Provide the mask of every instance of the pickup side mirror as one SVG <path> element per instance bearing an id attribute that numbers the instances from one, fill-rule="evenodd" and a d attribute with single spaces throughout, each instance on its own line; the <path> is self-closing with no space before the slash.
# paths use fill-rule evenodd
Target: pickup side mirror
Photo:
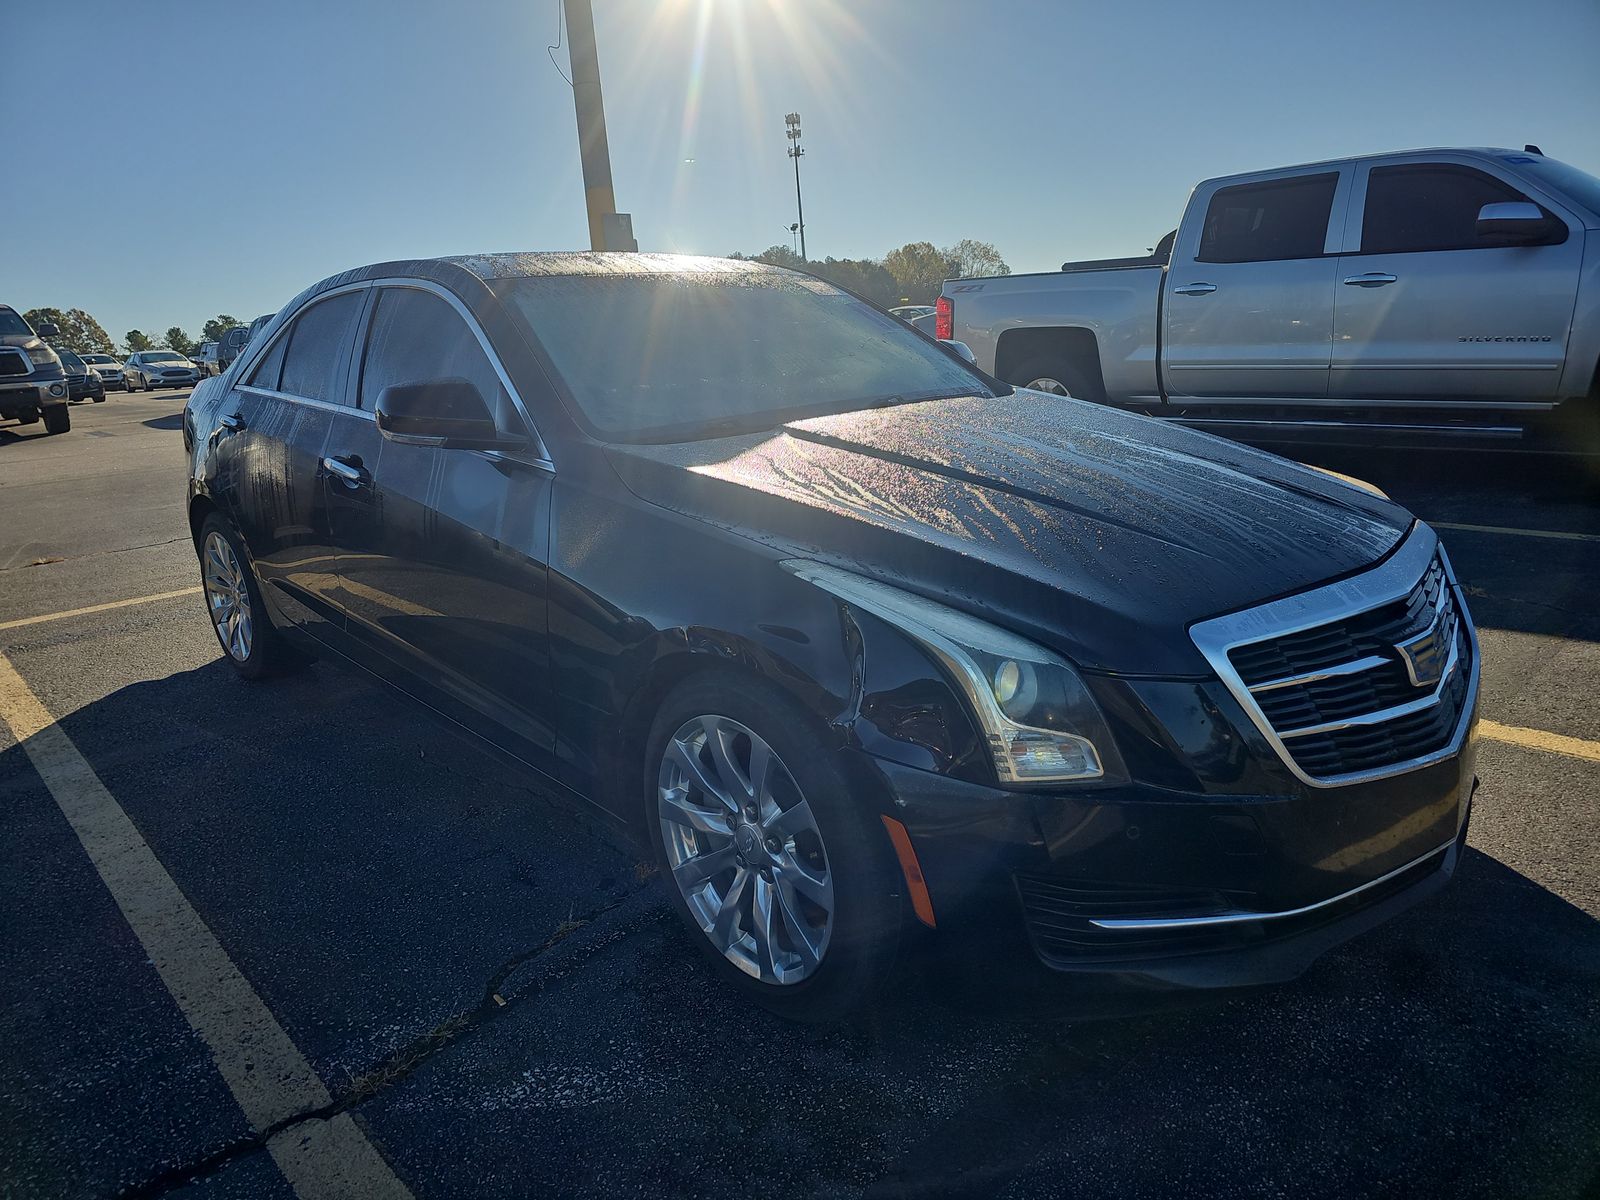
<path id="1" fill-rule="evenodd" d="M 45 322 L 39 325 L 35 331 L 38 336 L 48 339 L 60 336 L 60 329 L 55 323 Z"/>
<path id="2" fill-rule="evenodd" d="M 476 386 L 463 378 L 446 378 L 423 383 L 389 385 L 379 394 L 375 409 L 376 424 L 384 437 L 400 443 L 462 449 L 497 450 L 522 449 L 526 444 L 526 439 L 506 436 L 498 429 L 487 404 Z"/>
<path id="3" fill-rule="evenodd" d="M 1525 201 L 1489 203 L 1481 207 L 1475 227 L 1478 236 L 1521 242 L 1538 242 L 1551 238 L 1560 222 L 1549 217 L 1535 204 Z"/>

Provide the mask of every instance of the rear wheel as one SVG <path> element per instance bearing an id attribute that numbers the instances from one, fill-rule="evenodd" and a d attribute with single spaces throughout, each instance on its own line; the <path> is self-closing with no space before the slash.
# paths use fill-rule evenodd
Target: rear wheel
<path id="1" fill-rule="evenodd" d="M 69 431 L 71 423 L 70 412 L 66 404 L 48 406 L 42 410 L 42 413 L 46 434 L 59 434 Z"/>
<path id="2" fill-rule="evenodd" d="M 646 759 L 647 825 L 669 899 L 719 976 L 782 1017 L 805 1021 L 834 1021 L 867 1002 L 893 963 L 900 936 L 902 901 L 886 835 L 867 803 L 852 792 L 834 752 L 817 732 L 810 717 L 769 684 L 718 673 L 693 678 L 668 695 L 656 717 Z"/>
<path id="3" fill-rule="evenodd" d="M 1043 356 L 1025 361 L 1009 373 L 1008 383 L 1051 394 L 1083 398 L 1092 396 L 1086 375 L 1081 368 L 1061 358 L 1049 356 Z"/>
<path id="4" fill-rule="evenodd" d="M 272 625 L 261 598 L 258 584 L 236 533 L 224 518 L 213 512 L 203 523 L 197 543 L 201 566 L 203 590 L 211 625 L 230 664 L 245 678 L 256 679 L 290 670 L 303 663 Z"/>

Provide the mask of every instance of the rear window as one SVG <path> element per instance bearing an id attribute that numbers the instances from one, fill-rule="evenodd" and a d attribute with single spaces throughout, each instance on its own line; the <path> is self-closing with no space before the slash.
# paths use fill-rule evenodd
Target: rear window
<path id="1" fill-rule="evenodd" d="M 669 441 L 769 428 L 785 420 L 937 396 L 992 395 L 983 377 L 899 320 L 813 277 L 778 271 L 711 268 L 666 275 L 597 275 L 503 279 L 494 284 L 512 309 L 522 315 L 561 375 L 587 424 L 608 440 Z"/>
<path id="2" fill-rule="evenodd" d="M 1338 181 L 1336 172 L 1226 187 L 1214 193 L 1206 213 L 1198 261 L 1225 263 L 1265 261 L 1319 257 L 1324 253 L 1331 208 Z"/>

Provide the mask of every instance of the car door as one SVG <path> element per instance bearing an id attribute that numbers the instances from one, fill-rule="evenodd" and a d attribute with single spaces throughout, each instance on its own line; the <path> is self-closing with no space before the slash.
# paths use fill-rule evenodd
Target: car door
<path id="1" fill-rule="evenodd" d="M 356 386 L 358 412 L 368 418 L 386 386 L 452 379 L 470 380 L 489 404 L 503 433 L 530 438 L 527 452 L 490 452 L 411 444 L 383 438 L 371 419 L 352 419 L 327 447 L 328 462 L 353 464 L 367 477 L 345 482 L 330 478 L 335 538 L 339 546 L 339 604 L 346 613 L 348 632 L 364 661 L 433 706 L 539 768 L 553 771 L 547 631 L 547 566 L 552 474 L 525 412 L 485 335 L 453 296 L 422 282 L 381 287 L 372 304 Z"/>
<path id="2" fill-rule="evenodd" d="M 1358 176 L 1346 254 L 1339 263 L 1330 394 L 1354 399 L 1550 401 L 1556 399 L 1572 321 L 1583 251 L 1582 224 L 1527 195 L 1510 177 L 1467 162 L 1417 161 L 1363 165 Z M 1550 231 L 1537 245 L 1501 234 L 1478 234 L 1477 219 L 1484 204 L 1536 202 L 1550 220 Z"/>
<path id="3" fill-rule="evenodd" d="M 330 597 L 338 578 L 324 483 L 323 452 L 346 385 L 357 321 L 367 295 L 364 284 L 313 298 L 279 331 L 220 408 L 221 453 L 231 516 L 245 543 L 260 583 L 280 615 L 321 639 L 337 643 L 343 618 Z"/>
<path id="4" fill-rule="evenodd" d="M 1325 167 L 1238 183 L 1203 184 L 1191 201 L 1190 212 L 1204 217 L 1186 221 L 1174 245 L 1163 302 L 1163 361 L 1165 389 L 1170 398 L 1212 401 L 1323 397 L 1327 394 L 1336 256 L 1350 169 Z"/>

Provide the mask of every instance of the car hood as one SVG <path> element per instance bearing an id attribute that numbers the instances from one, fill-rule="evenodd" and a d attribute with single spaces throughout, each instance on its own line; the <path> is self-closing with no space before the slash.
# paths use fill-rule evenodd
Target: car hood
<path id="1" fill-rule="evenodd" d="M 1270 454 L 1166 423 L 1074 400 L 1019 391 L 1010 397 L 939 400 L 800 421 L 761 434 L 666 446 L 611 446 L 607 453 L 626 485 L 641 499 L 736 531 L 786 553 L 822 559 L 916 590 L 1051 644 L 1087 668 L 1132 674 L 1201 675 L 1210 673 L 1186 633 L 1195 620 L 1264 602 L 1368 567 L 1397 545 L 1413 520 L 1402 508 L 1364 490 Z"/>

